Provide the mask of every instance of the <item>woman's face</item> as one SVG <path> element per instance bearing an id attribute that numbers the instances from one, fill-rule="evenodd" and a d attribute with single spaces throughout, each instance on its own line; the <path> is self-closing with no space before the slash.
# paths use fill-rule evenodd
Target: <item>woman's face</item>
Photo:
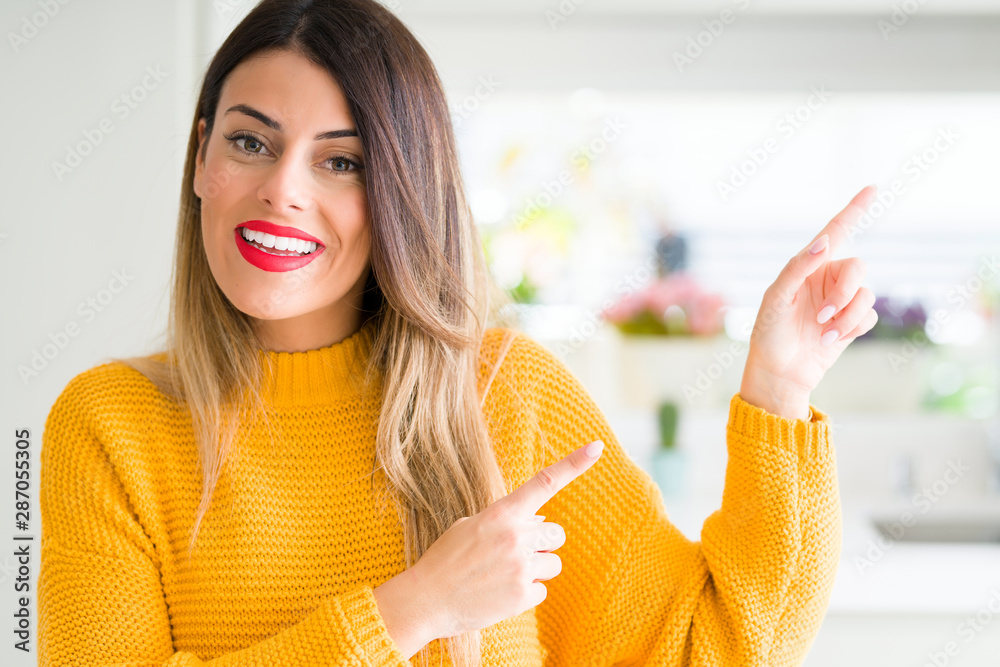
<path id="1" fill-rule="evenodd" d="M 243 312 L 253 317 L 266 348 L 277 351 L 301 351 L 325 346 L 346 338 L 360 326 L 361 293 L 369 272 L 370 240 L 362 146 L 345 98 L 337 82 L 328 73 L 299 54 L 273 50 L 244 61 L 231 72 L 223 87 L 212 132 L 206 138 L 204 118 L 199 122 L 199 140 L 206 153 L 202 162 L 200 150 L 192 187 L 201 200 L 202 239 L 213 276 L 228 299 Z"/>

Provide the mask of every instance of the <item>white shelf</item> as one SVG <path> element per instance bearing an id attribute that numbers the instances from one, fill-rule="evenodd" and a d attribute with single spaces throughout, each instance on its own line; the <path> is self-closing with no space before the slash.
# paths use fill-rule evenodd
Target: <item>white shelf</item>
<path id="1" fill-rule="evenodd" d="M 649 14 L 666 16 L 677 15 L 710 16 L 728 8 L 736 12 L 744 11 L 758 15 L 890 15 L 898 1 L 888 0 L 754 0 L 750 2 L 707 2 L 701 0 L 562 0 L 565 7 L 575 6 L 578 12 L 594 15 L 616 15 Z M 443 14 L 480 15 L 512 15 L 541 14 L 548 10 L 558 11 L 559 1 L 540 3 L 536 0 L 511 0 L 501 3 L 478 0 L 408 0 L 399 4 L 383 0 L 384 4 L 395 8 L 401 16 L 439 15 Z M 947 2 L 922 2 L 917 13 L 924 15 L 1000 14 L 1000 0 L 951 0 Z"/>

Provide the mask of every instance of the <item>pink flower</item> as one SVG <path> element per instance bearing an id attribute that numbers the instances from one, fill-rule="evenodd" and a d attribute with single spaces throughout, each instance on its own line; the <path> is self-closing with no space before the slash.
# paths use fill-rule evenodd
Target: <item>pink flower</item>
<path id="1" fill-rule="evenodd" d="M 723 311 L 726 305 L 724 299 L 719 295 L 705 292 L 693 277 L 682 273 L 675 273 L 663 278 L 657 279 L 640 291 L 625 296 L 618 302 L 604 311 L 602 315 L 609 321 L 616 324 L 623 324 L 647 311 L 662 321 L 668 308 L 676 306 L 684 311 L 688 332 L 697 335 L 712 335 L 723 329 Z"/>
<path id="2" fill-rule="evenodd" d="M 723 327 L 723 311 L 725 303 L 721 296 L 713 294 L 701 294 L 685 308 L 688 318 L 688 324 L 692 334 L 703 335 L 709 335 L 719 332 Z"/>
<path id="3" fill-rule="evenodd" d="M 646 309 L 646 295 L 642 292 L 639 292 L 627 295 L 622 299 L 610 307 L 604 310 L 602 314 L 608 320 L 614 322 L 622 322 L 630 319 L 639 313 Z"/>

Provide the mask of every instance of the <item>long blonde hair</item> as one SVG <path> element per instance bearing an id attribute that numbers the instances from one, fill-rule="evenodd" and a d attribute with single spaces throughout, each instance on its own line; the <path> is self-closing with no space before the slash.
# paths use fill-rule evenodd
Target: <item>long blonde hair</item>
<path id="1" fill-rule="evenodd" d="M 240 416 L 269 412 L 259 392 L 264 369 L 256 352 L 262 347 L 250 317 L 233 306 L 213 279 L 202 242 L 200 201 L 193 191 L 199 118 L 207 119 L 206 137 L 211 133 L 223 82 L 234 67 L 251 56 L 269 49 L 294 50 L 328 70 L 344 91 L 363 145 L 372 243 L 371 273 L 364 292 L 362 321 L 375 323 L 371 357 L 365 373 L 366 387 L 377 373 L 383 379 L 374 467 L 383 469 L 403 530 L 408 568 L 459 518 L 477 514 L 511 490 L 497 462 L 482 408 L 485 396 L 511 341 L 505 340 L 481 396 L 477 385 L 481 341 L 488 326 L 516 327 L 509 298 L 492 280 L 465 196 L 450 115 L 439 78 L 427 53 L 401 21 L 374 0 L 263 0 L 230 34 L 206 70 L 190 135 L 182 185 L 165 352 L 120 360 L 147 376 L 163 392 L 191 411 L 203 476 L 202 495 L 188 545 L 189 557 L 224 465 L 232 450 Z M 479 630 L 446 639 L 446 648 L 455 665 L 469 667 L 481 664 L 481 636 Z M 429 655 L 426 645 L 419 654 L 424 665 Z"/>

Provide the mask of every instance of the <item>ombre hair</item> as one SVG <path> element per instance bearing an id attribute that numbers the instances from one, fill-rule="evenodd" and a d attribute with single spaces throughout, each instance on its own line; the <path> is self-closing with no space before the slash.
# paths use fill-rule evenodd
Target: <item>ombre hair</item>
<path id="1" fill-rule="evenodd" d="M 362 323 L 374 322 L 372 353 L 365 375 L 366 388 L 377 373 L 382 380 L 374 467 L 383 469 L 403 529 L 407 569 L 459 518 L 476 514 L 510 492 L 494 452 L 483 409 L 485 397 L 516 331 L 508 331 L 481 394 L 478 385 L 481 341 L 488 326 L 515 328 L 508 296 L 493 282 L 464 192 L 452 123 L 442 85 L 428 54 L 401 21 L 375 0 L 262 0 L 230 34 L 207 67 L 190 133 L 182 184 L 165 351 L 152 356 L 117 359 L 146 375 L 159 389 L 191 411 L 204 483 L 188 546 L 189 558 L 224 464 L 230 454 L 240 419 L 269 412 L 260 391 L 265 370 L 257 351 L 263 347 L 250 317 L 236 308 L 223 293 L 211 273 L 201 235 L 200 200 L 193 191 L 200 118 L 206 119 L 206 139 L 211 134 L 223 84 L 235 66 L 269 49 L 296 52 L 327 70 L 344 92 L 363 147 L 371 238 L 371 271 L 364 289 Z M 470 667 L 481 663 L 481 634 L 478 630 L 445 638 L 448 652 L 456 666 Z M 419 653 L 425 665 L 429 656 L 427 645 Z"/>

